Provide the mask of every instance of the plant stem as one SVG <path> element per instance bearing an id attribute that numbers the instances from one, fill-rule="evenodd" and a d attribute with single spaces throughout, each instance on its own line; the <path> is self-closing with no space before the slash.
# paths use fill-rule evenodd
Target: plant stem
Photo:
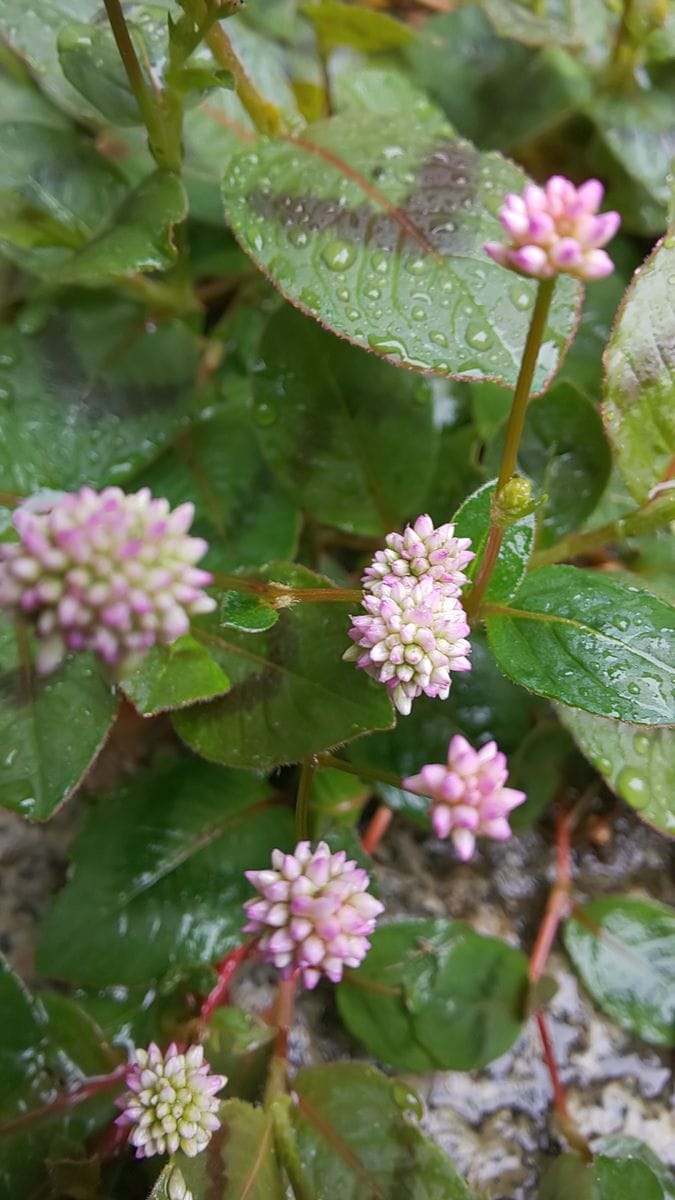
<path id="1" fill-rule="evenodd" d="M 540 280 L 515 389 L 507 428 L 505 444 L 493 501 L 490 529 L 484 555 L 474 583 L 467 596 L 465 606 L 468 616 L 475 620 L 480 612 L 480 607 L 497 561 L 504 534 L 504 524 L 497 517 L 500 494 L 516 469 L 518 455 L 535 369 L 545 330 L 555 284 L 555 278 Z"/>
<path id="2" fill-rule="evenodd" d="M 313 777 L 318 764 L 316 756 L 310 755 L 304 758 L 297 793 L 295 811 L 295 825 L 296 837 L 298 841 L 306 840 L 310 837 L 309 820 L 309 802 Z"/>
<path id="3" fill-rule="evenodd" d="M 318 767 L 330 767 L 358 777 L 365 780 L 372 780 L 399 789 L 403 787 L 401 778 L 393 773 L 381 770 L 364 765 L 351 763 L 327 752 L 322 752 L 317 757 Z"/>
<path id="4" fill-rule="evenodd" d="M 675 490 L 654 495 L 638 508 L 615 520 L 593 530 L 571 533 L 555 545 L 536 552 L 531 558 L 531 566 L 536 567 L 566 560 L 598 550 L 610 543 L 621 539 L 655 532 L 669 525 L 675 518 Z"/>
<path id="5" fill-rule="evenodd" d="M 298 979 L 298 971 L 289 978 L 280 980 L 278 989 L 275 1022 L 277 1028 L 272 1059 L 270 1065 L 264 1100 L 267 1105 L 286 1090 L 287 1062 L 288 1041 L 293 1018 L 295 996 Z"/>
<path id="6" fill-rule="evenodd" d="M 344 603 L 359 602 L 362 597 L 362 590 L 335 587 L 315 588 L 295 588 L 272 581 L 268 583 L 239 576 L 214 572 L 214 581 L 218 586 L 240 591 L 255 593 L 275 607 L 283 608 L 296 602 L 327 602 Z"/>
<path id="7" fill-rule="evenodd" d="M 181 166 L 180 152 L 171 146 L 160 108 L 147 86 L 125 19 L 120 0 L 104 0 L 105 8 L 114 38 L 131 88 L 138 104 L 139 110 L 148 133 L 150 149 L 159 166 L 172 171 L 179 171 Z"/>
<path id="8" fill-rule="evenodd" d="M 121 1064 L 108 1074 L 89 1078 L 75 1091 L 58 1095 L 51 1101 L 37 1108 L 27 1111 L 0 1125 L 0 1135 L 5 1135 L 26 1127 L 39 1120 L 49 1117 L 58 1112 L 73 1108 L 100 1092 L 113 1088 L 123 1081 L 128 1070 L 127 1062 Z"/>
<path id="9" fill-rule="evenodd" d="M 218 977 L 217 982 L 202 1004 L 199 1015 L 202 1022 L 207 1023 L 217 1008 L 228 1003 L 230 990 L 233 978 L 240 965 L 251 953 L 254 947 L 254 942 L 248 942 L 229 953 L 216 966 Z"/>
<path id="10" fill-rule="evenodd" d="M 361 839 L 362 848 L 367 853 L 372 855 L 386 833 L 393 819 L 393 810 L 384 804 L 380 804 L 376 810 Z"/>

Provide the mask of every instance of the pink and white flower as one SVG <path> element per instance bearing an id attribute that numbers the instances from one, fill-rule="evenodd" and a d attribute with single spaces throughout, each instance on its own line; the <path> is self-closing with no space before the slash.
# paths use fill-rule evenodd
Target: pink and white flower
<path id="1" fill-rule="evenodd" d="M 385 539 L 386 548 L 376 552 L 371 563 L 365 570 L 362 582 L 365 591 L 377 594 L 381 584 L 391 585 L 404 578 L 416 578 L 427 577 L 442 585 L 446 595 L 458 595 L 468 580 L 462 570 L 474 557 L 470 539 L 456 537 L 454 524 L 448 523 L 435 527 L 427 514 L 418 517 L 412 525 L 408 525 L 403 533 L 391 532 Z"/>
<path id="2" fill-rule="evenodd" d="M 208 548 L 205 540 L 187 535 L 194 516 L 194 506 L 188 502 L 171 511 L 167 499 L 153 499 L 147 487 L 132 495 L 112 486 L 99 493 L 87 487 L 40 502 L 40 496 L 16 509 L 13 520 L 20 542 L 0 544 L 0 608 L 31 623 L 38 638 L 37 670 L 44 674 L 54 670 L 68 651 L 93 651 L 107 663 L 118 667 L 132 665 L 155 643 L 170 643 L 189 630 L 190 616 L 214 610 L 216 602 L 202 590 L 213 579 L 210 573 L 195 566 Z"/>
<path id="3" fill-rule="evenodd" d="M 292 855 L 276 849 L 272 855 L 272 869 L 245 872 L 247 877 L 259 894 L 244 905 L 248 921 L 243 929 L 257 936 L 259 950 L 264 960 L 274 965 L 285 979 L 300 971 L 305 987 L 313 989 L 323 974 L 334 983 L 340 982 L 345 966 L 355 968 L 361 963 L 370 947 L 368 938 L 375 928 L 376 918 L 383 912 L 383 905 L 368 892 L 369 875 L 342 851 L 332 854 L 326 842 L 320 842 L 315 851 L 307 841 L 298 843 Z"/>
<path id="4" fill-rule="evenodd" d="M 418 774 L 402 780 L 404 788 L 416 794 L 432 798 L 430 817 L 436 835 L 442 839 L 451 838 L 460 860 L 468 860 L 474 852 L 477 837 L 482 836 L 500 840 L 507 840 L 512 834 L 508 819 L 509 813 L 526 799 L 525 793 L 505 786 L 508 776 L 507 759 L 493 740 L 476 751 L 462 735 L 455 735 L 449 742 L 447 764 L 426 764 Z"/>
<path id="5" fill-rule="evenodd" d="M 562 176 L 552 176 L 543 187 L 528 184 L 521 195 L 510 192 L 500 212 L 500 220 L 510 239 L 509 243 L 487 242 L 484 248 L 495 261 L 523 275 L 543 279 L 551 278 L 560 273 L 568 273 L 585 282 L 610 275 L 614 268 L 612 260 L 602 247 L 614 237 L 620 225 L 620 215 L 614 211 L 597 213 L 604 194 L 603 185 L 597 179 L 590 179 L 578 187 Z"/>
<path id="6" fill-rule="evenodd" d="M 189 1047 L 185 1053 L 179 1053 L 176 1044 L 172 1042 L 164 1055 L 154 1042 L 146 1049 L 136 1048 L 126 1079 L 129 1092 L 118 1101 L 124 1110 L 117 1120 L 117 1124 L 130 1127 L 129 1141 L 136 1149 L 136 1158 L 147 1158 L 180 1150 L 191 1158 L 205 1149 L 214 1131 L 221 1127 L 217 1115 L 219 1103 L 215 1096 L 227 1083 L 226 1077 L 211 1073 L 209 1065 L 204 1059 L 203 1047 L 196 1045 Z"/>

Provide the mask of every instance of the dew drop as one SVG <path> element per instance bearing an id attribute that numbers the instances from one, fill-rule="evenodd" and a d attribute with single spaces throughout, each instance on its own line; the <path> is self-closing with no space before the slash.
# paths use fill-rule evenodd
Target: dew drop
<path id="1" fill-rule="evenodd" d="M 289 231 L 289 239 L 294 246 L 301 248 L 307 245 L 309 239 L 307 231 L 305 230 L 294 227 Z"/>
<path id="2" fill-rule="evenodd" d="M 10 404 L 14 399 L 14 390 L 8 385 L 4 384 L 0 384 L 0 404 Z"/>
<path id="3" fill-rule="evenodd" d="M 426 316 L 426 310 L 420 306 L 415 306 L 411 311 L 411 315 L 414 321 L 419 321 L 424 320 Z"/>
<path id="4" fill-rule="evenodd" d="M 475 320 L 468 323 L 466 331 L 466 341 L 473 349 L 480 350 L 488 349 L 493 344 L 493 336 L 490 330 L 484 323 Z"/>
<path id="5" fill-rule="evenodd" d="M 372 300 L 378 300 L 381 296 L 381 291 L 377 288 L 374 287 L 367 289 L 366 294 L 367 297 Z"/>
<path id="6" fill-rule="evenodd" d="M 595 764 L 597 768 L 603 775 L 607 776 L 612 773 L 612 764 L 610 760 L 604 757 L 599 757 L 595 759 Z"/>
<path id="7" fill-rule="evenodd" d="M 337 295 L 338 299 L 344 302 L 349 301 L 350 295 L 348 289 L 342 288 L 337 291 Z"/>
<path id="8" fill-rule="evenodd" d="M 392 1098 L 399 1108 L 405 1111 L 412 1111 L 419 1120 L 423 1115 L 423 1104 L 418 1094 L 407 1085 L 400 1081 L 395 1081 L 392 1087 Z"/>
<path id="9" fill-rule="evenodd" d="M 6 368 L 14 366 L 17 361 L 17 355 L 14 353 L 5 351 L 5 352 L 0 353 L 0 368 Z"/>
<path id="10" fill-rule="evenodd" d="M 277 410 L 275 405 L 267 401 L 258 401 L 255 405 L 253 411 L 254 418 L 257 424 L 264 427 L 269 426 L 275 422 L 277 418 Z"/>
<path id="11" fill-rule="evenodd" d="M 408 272 L 414 275 L 423 275 L 428 269 L 428 264 L 426 260 L 422 258 L 415 258 L 413 259 L 409 259 L 406 263 L 406 268 Z"/>
<path id="12" fill-rule="evenodd" d="M 378 251 L 372 255 L 371 262 L 374 269 L 381 274 L 385 274 L 389 268 L 389 257 L 385 253 Z"/>
<path id="13" fill-rule="evenodd" d="M 635 809 L 644 809 L 649 801 L 649 790 L 646 779 L 640 773 L 629 767 L 623 767 L 617 777 L 616 786 L 621 794 Z"/>
<path id="14" fill-rule="evenodd" d="M 639 696 L 641 691 L 640 686 L 637 682 L 633 682 L 627 685 L 627 690 L 630 694 L 635 696 Z"/>
<path id="15" fill-rule="evenodd" d="M 531 307 L 531 298 L 528 292 L 524 289 L 522 285 L 517 283 L 511 286 L 508 294 L 514 306 L 520 311 L 524 311 Z"/>
<path id="16" fill-rule="evenodd" d="M 356 250 L 354 246 L 346 241 L 336 240 L 331 240 L 322 248 L 321 255 L 324 262 L 329 269 L 336 271 L 340 271 L 345 269 L 352 265 L 356 257 Z"/>
<path id="17" fill-rule="evenodd" d="M 636 753 L 642 756 L 649 754 L 650 742 L 649 737 L 645 734 L 636 734 L 633 739 L 633 746 Z"/>
<path id="18" fill-rule="evenodd" d="M 436 331 L 432 331 L 430 335 L 431 341 L 438 345 L 446 348 L 448 344 L 446 336 L 442 332 Z"/>

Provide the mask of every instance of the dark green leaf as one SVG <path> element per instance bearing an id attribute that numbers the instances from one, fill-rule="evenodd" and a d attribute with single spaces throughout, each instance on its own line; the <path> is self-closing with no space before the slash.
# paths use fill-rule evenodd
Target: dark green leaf
<path id="1" fill-rule="evenodd" d="M 372 937 L 372 947 L 363 965 L 355 972 L 349 971 L 337 992 L 339 1010 L 347 1027 L 377 1058 L 398 1069 L 413 1071 L 440 1069 L 466 1070 L 479 1067 L 499 1057 L 512 1045 L 521 1030 L 527 980 L 527 962 L 523 954 L 499 940 L 478 935 L 460 921 L 405 920 L 380 927 Z"/>
<path id="2" fill-rule="evenodd" d="M 281 763 L 298 761 L 306 755 L 335 746 L 374 729 L 390 728 L 393 714 L 387 691 L 341 657 L 347 646 L 349 604 L 311 601 L 280 609 L 279 621 L 268 631 L 255 635 L 217 626 L 217 613 L 202 622 L 198 635 L 233 682 L 227 697 L 176 714 L 173 720 L 180 737 L 205 758 L 235 766 L 266 770 Z M 275 563 L 261 571 L 261 578 L 294 587 L 327 587 L 329 582 L 299 566 Z"/>
<path id="3" fill-rule="evenodd" d="M 410 27 L 382 12 L 357 7 L 339 0 L 316 0 L 301 5 L 301 10 L 313 25 L 320 45 L 325 51 L 337 46 L 348 46 L 364 52 L 373 52 L 394 50 L 414 40 L 414 35 Z"/>
<path id="4" fill-rule="evenodd" d="M 204 565 L 218 571 L 228 571 L 244 566 L 257 566 L 272 559 L 292 557 L 296 549 L 299 530 L 299 514 L 264 462 L 249 420 L 228 395 L 228 409 L 205 421 L 192 424 L 174 440 L 170 448 L 138 478 L 156 494 L 165 496 L 176 506 L 188 496 L 197 506 L 193 531 L 209 542 L 209 554 Z M 229 391 L 229 381 L 226 377 L 224 387 Z"/>
<path id="5" fill-rule="evenodd" d="M 244 632 L 254 633 L 266 631 L 274 625 L 279 617 L 279 610 L 274 608 L 264 596 L 253 591 L 248 591 L 232 589 L 216 595 L 218 606 L 218 622 L 221 627 L 231 626 Z"/>
<path id="6" fill-rule="evenodd" d="M 518 683 L 542 695 L 597 714 L 643 724 L 671 724 L 675 722 L 675 608 L 637 588 L 627 586 L 603 574 L 561 565 L 536 570 L 527 576 L 511 607 L 491 605 L 486 618 L 490 643 L 501 669 Z"/>
<path id="7" fill-rule="evenodd" d="M 287 305 L 270 321 L 261 343 L 260 356 L 265 365 L 254 380 L 254 414 L 259 426 L 259 441 L 266 459 L 294 501 L 315 519 L 360 534 L 381 535 L 398 526 L 405 517 L 422 510 L 437 451 L 437 436 L 434 431 L 430 384 L 333 338 Z"/>
<path id="8" fill-rule="evenodd" d="M 514 596 L 525 574 L 534 542 L 535 519 L 532 513 L 509 525 L 506 529 L 495 568 L 486 593 L 487 599 L 495 601 L 505 601 Z M 491 503 L 495 488 L 495 480 L 484 484 L 460 506 L 453 519 L 455 523 L 457 537 L 470 537 L 475 557 L 466 572 L 469 579 L 475 578 L 483 558 L 490 528 Z"/>
<path id="9" fill-rule="evenodd" d="M 411 1113 L 418 1118 L 421 1108 L 419 1099 L 406 1083 L 391 1080 L 369 1066 L 350 1063 L 339 1063 L 302 1070 L 292 1084 L 297 1101 L 292 1113 L 295 1166 L 306 1188 L 304 1194 L 351 1200 L 397 1200 L 404 1196 L 413 1200 L 478 1200 L 458 1174 L 451 1160 L 422 1134 Z"/>
<path id="10" fill-rule="evenodd" d="M 263 1088 L 275 1037 L 276 1029 L 259 1018 L 231 1005 L 217 1009 L 209 1020 L 208 1033 L 205 1043 L 205 1055 L 213 1071 L 226 1075 L 228 1080 L 228 1094 L 247 1099 L 254 1099 Z"/>
<path id="11" fill-rule="evenodd" d="M 190 635 L 185 635 L 168 646 L 155 646 L 148 653 L 139 667 L 122 681 L 123 691 L 139 712 L 146 716 L 178 708 L 226 693 L 229 689 L 230 681 L 206 649 Z"/>
<path id="12" fill-rule="evenodd" d="M 565 927 L 565 944 L 583 981 L 601 1008 L 626 1028 L 654 1044 L 675 1046 L 675 910 L 664 904 L 628 896 L 612 896 L 595 900 L 578 910 Z"/>
<path id="13" fill-rule="evenodd" d="M 0 740 L 4 749 L 0 758 L 0 803 L 34 819 L 44 820 L 74 792 L 104 741 L 115 715 L 116 701 L 112 687 L 104 681 L 91 656 L 79 654 L 72 656 L 52 675 L 46 678 L 37 677 L 24 660 L 30 653 L 25 637 L 4 616 L 0 622 Z"/>
<path id="14" fill-rule="evenodd" d="M 380 115 L 361 113 L 356 124 L 349 113 L 312 125 L 311 133 L 295 140 L 264 140 L 233 157 L 223 183 L 226 212 L 239 241 L 284 295 L 336 333 L 391 360 L 414 369 L 466 378 L 499 377 L 511 386 L 516 379 L 535 289 L 533 281 L 521 279 L 513 283 L 485 254 L 482 244 L 502 231 L 496 214 L 506 191 L 522 189 L 524 175 L 496 154 L 484 155 L 456 137 L 443 119 L 423 101 L 421 108 L 388 114 L 385 140 Z M 579 287 L 568 276 L 558 287 L 534 383 L 539 391 L 554 371 L 575 326 Z"/>
<path id="15" fill-rule="evenodd" d="M 633 725 L 606 719 L 560 705 L 557 709 L 559 716 L 589 760 L 601 773 L 610 787 L 633 807 L 644 820 L 671 835 L 675 835 L 675 730 L 667 728 L 636 729 Z"/>
<path id="16" fill-rule="evenodd" d="M 171 971 L 178 975 L 197 964 L 209 963 L 241 943 L 242 903 L 250 892 L 243 870 L 266 865 L 272 849 L 292 842 L 292 823 L 287 810 L 268 804 L 269 788 L 252 777 L 189 759 L 169 761 L 153 771 L 142 774 L 113 798 L 103 798 L 92 810 L 74 849 L 72 877 L 43 921 L 39 953 L 41 973 L 87 985 L 134 984 L 158 978 Z"/>
<path id="17" fill-rule="evenodd" d="M 188 415 L 199 350 L 195 336 L 177 320 L 146 324 L 146 311 L 135 303 L 105 295 L 88 295 L 85 300 L 62 306 L 43 327 L 28 335 L 8 326 L 0 334 L 0 386 L 2 390 L 2 442 L 0 446 L 0 490 L 25 496 L 43 487 L 70 490 L 87 483 L 95 487 L 122 483 L 159 451 Z"/>
<path id="18" fill-rule="evenodd" d="M 478 459 L 479 444 L 475 430 L 470 423 L 456 427 L 449 425 L 440 430 L 439 445 L 435 471 L 431 481 L 426 506 L 436 525 L 446 522 L 448 514 L 456 510 L 468 494 L 475 490 L 484 479 L 484 473 L 479 466 Z"/>
<path id="19" fill-rule="evenodd" d="M 634 278 L 623 304 L 605 356 L 606 380 L 603 414 L 622 474 L 633 496 L 640 502 L 644 502 L 655 485 L 665 478 L 672 463 L 675 444 L 675 356 L 672 343 L 672 332 L 675 321 L 675 305 L 672 279 L 675 275 L 675 233 L 664 239 Z"/>
<path id="20" fill-rule="evenodd" d="M 675 1200 L 675 1177 L 672 1172 L 647 1145 L 635 1138 L 627 1135 L 618 1134 L 601 1140 L 599 1148 L 603 1156 L 622 1159 L 630 1158 L 639 1160 L 646 1164 L 662 1185 L 665 1200 Z"/>
<path id="21" fill-rule="evenodd" d="M 563 1154 L 544 1175 L 539 1194 L 539 1200 L 569 1200 L 572 1196 L 577 1200 L 639 1200 L 664 1200 L 664 1191 L 658 1179 L 646 1164 L 635 1158 L 612 1158 L 598 1155 L 592 1163 L 587 1163 L 576 1154 Z"/>
<path id="22" fill-rule="evenodd" d="M 276 1158 L 271 1117 L 269 1113 L 234 1098 L 222 1104 L 219 1113 L 222 1127 L 212 1138 L 206 1150 L 194 1158 L 189 1158 L 180 1152 L 171 1160 L 181 1173 L 195 1200 L 207 1200 L 216 1196 L 221 1200 L 285 1200 L 286 1190 Z"/>
<path id="23" fill-rule="evenodd" d="M 329 831 L 350 829 L 355 825 L 374 786 L 358 778 L 341 770 L 332 768 L 323 768 L 314 772 L 310 793 L 310 810 L 314 840 L 325 838 Z"/>
<path id="24" fill-rule="evenodd" d="M 665 229 L 667 208 L 670 193 L 668 179 L 675 153 L 675 132 L 672 116 L 675 93 L 671 79 L 666 87 L 653 86 L 595 94 L 587 105 L 587 115 L 596 127 L 597 145 L 592 150 L 595 169 L 615 184 L 608 189 L 607 204 L 621 209 L 626 230 L 635 233 L 658 236 Z"/>

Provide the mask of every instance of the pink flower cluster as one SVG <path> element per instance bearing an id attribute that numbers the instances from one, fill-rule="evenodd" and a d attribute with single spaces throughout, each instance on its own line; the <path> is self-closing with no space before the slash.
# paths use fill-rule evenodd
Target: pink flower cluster
<path id="1" fill-rule="evenodd" d="M 431 697 L 447 698 L 451 684 L 451 672 L 470 670 L 467 618 L 458 596 L 467 579 L 463 569 L 473 557 L 469 539 L 454 537 L 454 525 L 448 524 L 434 528 L 431 518 L 424 514 L 402 533 L 392 533 L 386 537 L 386 549 L 377 552 L 363 575 L 364 594 L 362 604 L 367 614 L 353 617 L 349 636 L 354 643 L 343 655 L 387 687 L 397 711 L 405 715 L 410 713 L 413 700 L 423 693 Z"/>
<path id="2" fill-rule="evenodd" d="M 210 573 L 195 566 L 208 548 L 204 539 L 187 536 L 195 508 L 188 502 L 171 511 L 167 499 L 153 499 L 147 487 L 129 496 L 113 486 L 99 493 L 85 486 L 78 492 L 61 496 L 49 503 L 27 502 L 13 514 L 20 542 L 0 545 L 0 608 L 30 620 L 38 637 L 37 669 L 44 674 L 54 669 L 68 651 L 94 650 L 107 664 L 130 665 L 155 643 L 170 643 L 188 630 L 190 615 L 212 611 L 216 602 L 201 589 L 212 581 Z"/>
<path id="3" fill-rule="evenodd" d="M 568 273 L 579 279 L 588 281 L 603 278 L 613 271 L 613 261 L 602 248 L 614 236 L 620 226 L 620 215 L 614 211 L 597 213 L 605 190 L 597 179 L 590 179 L 577 188 L 563 176 L 552 176 L 542 188 L 532 184 L 525 187 L 522 195 L 510 193 L 500 211 L 500 220 L 510 239 L 509 243 L 487 242 L 484 249 L 495 261 L 524 275 L 542 279 L 551 278 L 560 273 Z"/>
<path id="4" fill-rule="evenodd" d="M 426 764 L 418 774 L 402 780 L 403 787 L 416 794 L 431 797 L 431 821 L 438 838 L 450 838 L 460 859 L 467 860 L 473 855 L 477 835 L 505 841 L 512 835 L 508 819 L 509 812 L 527 799 L 524 792 L 504 786 L 509 775 L 506 758 L 493 740 L 476 751 L 462 735 L 456 735 L 449 742 L 447 764 Z"/>
<path id="5" fill-rule="evenodd" d="M 307 841 L 298 843 L 292 855 L 276 849 L 272 855 L 272 869 L 246 871 L 246 877 L 260 894 L 244 904 L 248 922 L 243 929 L 258 936 L 258 946 L 264 960 L 271 963 L 287 978 L 300 971 L 306 988 L 313 989 L 323 974 L 334 983 L 340 982 L 344 966 L 357 967 L 365 957 L 370 945 L 368 939 L 384 906 L 367 891 L 369 875 L 342 851 L 332 854 L 326 842 L 320 842 L 314 852 Z"/>
<path id="6" fill-rule="evenodd" d="M 193 1045 L 184 1053 L 179 1053 L 176 1044 L 172 1042 L 164 1055 L 154 1042 L 146 1049 L 136 1048 L 126 1079 L 129 1092 L 117 1102 L 125 1109 L 115 1123 L 131 1127 L 129 1141 L 136 1149 L 136 1158 L 181 1151 L 191 1158 L 202 1151 L 220 1125 L 217 1115 L 219 1104 L 216 1095 L 228 1082 L 224 1076 L 212 1074 L 201 1046 Z"/>

